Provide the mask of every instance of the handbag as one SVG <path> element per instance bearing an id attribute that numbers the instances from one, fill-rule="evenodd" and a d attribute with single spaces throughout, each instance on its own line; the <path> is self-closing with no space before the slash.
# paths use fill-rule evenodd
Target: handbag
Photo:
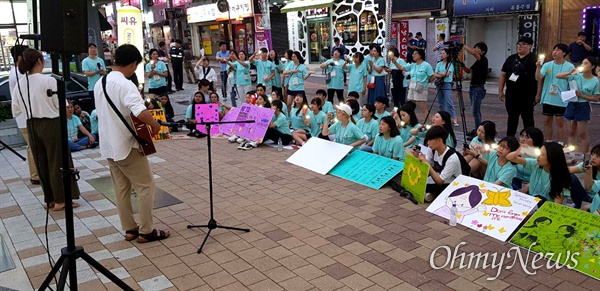
<path id="1" fill-rule="evenodd" d="M 438 77 L 434 79 L 434 83 L 436 87 L 441 87 L 443 85 L 445 77 L 442 78 Z M 445 69 L 447 73 L 448 69 L 448 68 L 450 64 L 450 62 L 449 61 L 446 65 L 446 67 Z"/>
<path id="2" fill-rule="evenodd" d="M 330 83 L 332 78 L 330 70 L 329 72 L 328 70 L 326 74 L 326 78 L 325 80 L 326 84 L 329 84 Z"/>
<path id="3" fill-rule="evenodd" d="M 375 89 L 376 86 L 375 83 L 368 83 L 367 86 L 368 89 Z"/>

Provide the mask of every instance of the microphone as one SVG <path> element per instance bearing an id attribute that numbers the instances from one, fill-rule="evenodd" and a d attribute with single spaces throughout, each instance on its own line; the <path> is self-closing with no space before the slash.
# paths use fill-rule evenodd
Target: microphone
<path id="1" fill-rule="evenodd" d="M 102 67 L 100 63 L 97 63 L 97 66 L 99 70 L 102 70 Z"/>

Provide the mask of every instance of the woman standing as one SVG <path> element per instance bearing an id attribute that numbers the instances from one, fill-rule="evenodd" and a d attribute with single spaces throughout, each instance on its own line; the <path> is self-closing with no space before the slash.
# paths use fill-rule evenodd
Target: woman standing
<path id="1" fill-rule="evenodd" d="M 344 102 L 344 83 L 343 68 L 344 62 L 340 58 L 343 52 L 340 48 L 336 48 L 333 52 L 333 58 L 326 61 L 320 65 L 320 69 L 326 69 L 329 76 L 329 80 L 327 84 L 327 89 L 328 101 L 333 102 L 333 98 L 334 94 L 337 94 L 338 102 Z"/>
<path id="2" fill-rule="evenodd" d="M 290 99 L 290 95 L 295 97 L 299 94 L 305 95 L 305 89 L 304 82 L 313 72 L 308 72 L 306 67 L 304 64 L 304 60 L 299 51 L 294 51 L 292 55 L 292 61 L 285 71 L 283 73 L 284 76 L 289 76 L 289 81 L 287 93 L 288 95 L 288 100 Z"/>
<path id="3" fill-rule="evenodd" d="M 231 59 L 227 64 L 235 71 L 235 83 L 237 91 L 237 96 L 245 96 L 247 92 L 251 91 L 250 65 L 249 61 L 246 61 L 246 55 L 244 51 L 239 51 L 237 55 L 233 54 L 229 54 Z"/>
<path id="4" fill-rule="evenodd" d="M 292 104 L 295 97 L 296 96 L 288 96 L 287 93 L 289 86 L 290 75 L 286 75 L 282 73 L 281 77 L 282 79 L 282 86 L 283 84 L 282 91 L 283 98 L 282 102 L 287 104 L 287 107 L 290 108 Z M 293 60 L 292 62 L 293 51 L 291 50 L 287 50 L 284 55 L 284 57 L 286 60 L 284 64 L 283 63 L 284 71 L 289 70 L 293 70 Z"/>
<path id="5" fill-rule="evenodd" d="M 429 82 L 433 81 L 434 77 L 434 72 L 430 64 L 425 61 L 425 51 L 421 49 L 416 49 L 413 53 L 413 57 L 414 63 L 409 64 L 406 66 L 400 66 L 402 70 L 409 72 L 411 78 L 410 80 L 407 100 L 414 101 L 421 110 L 424 118 L 427 113 L 427 105 L 426 107 Z"/>
<path id="6" fill-rule="evenodd" d="M 13 114 L 18 115 L 23 113 L 27 120 L 27 127 L 29 134 L 29 140 L 44 194 L 44 200 L 48 208 L 52 207 L 56 211 L 64 210 L 65 206 L 64 187 L 61 169 L 62 165 L 61 149 L 64 141 L 61 136 L 61 125 L 59 117 L 59 100 L 56 94 L 49 98 L 46 93 L 47 89 L 57 90 L 57 84 L 56 79 L 42 73 L 45 62 L 42 54 L 38 50 L 28 49 L 23 53 L 22 60 L 18 62 L 19 72 L 23 74 L 27 73 L 26 77 L 20 78 L 19 85 L 13 91 L 13 96 L 17 96 L 12 102 Z M 76 182 L 71 180 L 71 191 L 73 199 L 79 199 L 80 192 Z M 69 167 L 73 167 L 70 151 L 68 155 Z M 74 208 L 80 206 L 76 203 L 72 204 Z"/>
<path id="7" fill-rule="evenodd" d="M 434 75 L 437 78 L 443 79 L 441 83 L 436 84 L 436 94 L 438 101 L 439 106 L 441 111 L 445 111 L 451 114 L 452 121 L 454 126 L 459 126 L 456 119 L 455 109 L 452 96 L 452 82 L 454 71 L 454 67 L 452 64 L 451 54 L 449 49 L 445 49 L 440 52 L 441 61 L 437 63 Z"/>
<path id="8" fill-rule="evenodd" d="M 400 56 L 399 52 L 397 48 L 390 48 L 388 51 L 388 58 L 390 61 L 390 68 L 386 68 L 386 72 L 391 74 L 392 78 L 392 86 L 391 90 L 394 107 L 401 108 L 406 101 L 406 89 L 404 77 L 403 73 L 400 67 L 408 65 Z"/>
<path id="9" fill-rule="evenodd" d="M 149 50 L 150 62 L 146 66 L 145 70 L 147 74 L 146 76 L 149 80 L 148 89 L 149 87 L 149 95 L 151 99 L 155 99 L 162 94 L 167 93 L 168 89 L 167 86 L 167 82 L 168 70 L 164 62 L 159 60 L 158 50 L 154 49 Z"/>
<path id="10" fill-rule="evenodd" d="M 282 62 L 279 59 L 277 52 L 274 50 L 270 50 L 269 55 L 269 61 L 270 61 L 274 64 L 275 68 L 275 74 L 273 79 L 272 92 L 282 92 L 282 82 L 281 73 L 283 73 L 284 69 Z M 287 112 L 283 112 L 286 113 L 287 115 Z"/>
<path id="11" fill-rule="evenodd" d="M 344 70 L 349 72 L 348 92 L 356 92 L 358 96 L 359 105 L 362 106 L 366 104 L 365 99 L 366 99 L 368 71 L 364 63 L 364 57 L 362 53 L 358 52 L 353 55 L 353 57 L 348 59 L 344 63 L 342 67 Z"/>
<path id="12" fill-rule="evenodd" d="M 385 64 L 385 60 L 381 56 L 381 47 L 375 44 L 371 50 L 372 59 L 369 59 L 367 67 L 370 77 L 369 83 L 367 86 L 369 90 L 368 93 L 368 104 L 374 104 L 376 98 L 380 96 L 387 96 L 386 89 L 385 81 L 385 77 L 386 73 L 384 69 L 386 68 Z"/>

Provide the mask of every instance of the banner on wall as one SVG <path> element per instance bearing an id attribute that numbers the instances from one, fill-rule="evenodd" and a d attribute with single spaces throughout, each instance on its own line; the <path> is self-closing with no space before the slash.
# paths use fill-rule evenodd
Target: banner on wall
<path id="1" fill-rule="evenodd" d="M 390 44 L 395 47 L 399 48 L 399 30 L 400 28 L 399 23 L 395 22 L 391 24 Z"/>
<path id="2" fill-rule="evenodd" d="M 533 45 L 533 49 L 535 50 L 537 46 L 537 40 L 539 20 L 539 15 L 519 15 L 519 37 L 528 37 L 532 38 L 534 42 Z"/>
<path id="3" fill-rule="evenodd" d="M 405 60 L 407 59 L 408 47 L 407 48 L 408 41 L 409 25 L 409 21 L 401 21 L 399 24 L 399 52 L 401 57 Z"/>
<path id="4" fill-rule="evenodd" d="M 495 0 L 454 0 L 454 17 L 476 15 L 491 14 L 514 13 L 520 13 L 530 11 L 535 11 L 536 7 L 536 0 L 505 0 L 501 1 Z"/>
<path id="5" fill-rule="evenodd" d="M 442 33 L 446 34 L 446 39 L 443 40 L 447 42 L 449 35 L 450 37 L 449 28 L 449 18 L 436 18 L 435 21 L 435 31 L 436 43 L 437 41 L 437 37 Z"/>
<path id="6" fill-rule="evenodd" d="M 272 48 L 272 44 L 270 30 L 265 28 L 269 26 L 266 22 L 266 18 L 261 14 L 254 14 L 255 26 L 256 48 L 257 52 L 261 48 L 265 48 L 268 50 Z"/>
<path id="7" fill-rule="evenodd" d="M 131 6 L 124 6 L 117 9 L 118 29 L 118 45 L 127 44 L 133 44 L 142 54 L 144 51 L 144 46 L 142 22 L 142 16 L 141 12 L 138 8 Z M 144 76 L 144 68 L 143 63 L 140 63 L 135 72 L 137 76 Z M 140 78 L 141 83 L 143 83 L 144 78 Z"/>
<path id="8" fill-rule="evenodd" d="M 289 27 L 288 40 L 291 50 L 295 51 L 299 51 L 303 50 L 301 41 L 304 37 L 304 32 L 302 24 L 300 19 L 297 13 L 287 13 L 287 22 Z"/>

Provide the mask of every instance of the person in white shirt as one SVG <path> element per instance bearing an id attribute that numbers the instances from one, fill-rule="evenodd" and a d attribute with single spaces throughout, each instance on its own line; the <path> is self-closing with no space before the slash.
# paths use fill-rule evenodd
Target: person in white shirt
<path id="1" fill-rule="evenodd" d="M 445 144 L 445 142 L 448 136 L 448 132 L 441 126 L 434 126 L 428 130 L 426 134 L 427 145 L 432 150 L 433 154 L 429 161 L 424 153 L 419 153 L 418 158 L 423 162 L 429 163 L 431 166 L 429 169 L 429 175 L 433 181 L 433 183 L 428 183 L 426 189 L 425 202 L 431 202 L 438 195 L 457 177 L 462 173 L 460 161 L 457 153 Z M 444 157 L 448 154 L 450 155 L 444 165 Z"/>
<path id="2" fill-rule="evenodd" d="M 26 118 L 26 114 L 22 113 L 17 115 L 15 115 L 13 111 L 13 116 L 21 133 L 27 144 L 27 158 L 28 166 L 30 174 L 30 182 L 35 185 L 40 185 L 40 181 L 31 149 L 29 142 L 29 137 L 27 129 Z M 16 66 L 12 66 L 9 75 L 9 89 L 11 93 L 11 98 L 13 102 L 18 95 L 13 94 L 13 92 L 17 87 L 17 83 L 24 75 L 20 73 Z M 11 48 L 11 54 L 17 65 L 21 59 L 22 52 L 29 48 L 26 46 L 16 45 Z"/>
<path id="3" fill-rule="evenodd" d="M 126 234 L 124 238 L 128 241 L 136 239 L 140 243 L 165 239 L 171 235 L 168 231 L 154 229 L 152 213 L 155 194 L 155 185 L 152 172 L 147 158 L 140 150 L 136 140 L 107 101 L 101 80 L 94 88 L 95 102 L 97 112 L 99 134 L 105 138 L 100 139 L 100 150 L 103 157 L 107 158 L 117 200 L 117 207 L 122 227 Z M 161 127 L 144 105 L 144 101 L 140 96 L 136 86 L 128 79 L 135 71 L 142 59 L 140 52 L 135 46 L 126 44 L 120 46 L 115 53 L 115 63 L 113 67 L 113 71 L 106 76 L 106 93 L 122 116 L 127 119 L 132 114 L 151 127 L 153 132 L 158 132 Z M 134 218 L 131 201 L 131 190 L 136 189 L 139 208 L 140 222 L 139 227 Z"/>
<path id="4" fill-rule="evenodd" d="M 210 81 L 209 90 L 214 92 L 215 84 L 217 82 L 217 78 L 216 71 L 209 66 L 209 60 L 206 56 L 202 56 L 195 66 L 195 69 L 197 73 L 197 80 L 200 81 L 204 79 Z"/>
<path id="5" fill-rule="evenodd" d="M 25 115 L 30 143 L 44 195 L 44 199 L 47 208 L 52 208 L 56 211 L 64 210 L 65 206 L 64 187 L 61 169 L 62 168 L 61 149 L 68 141 L 61 139 L 61 129 L 59 105 L 59 100 L 56 94 L 48 98 L 47 90 L 57 91 L 57 80 L 42 73 L 45 62 L 43 55 L 39 51 L 32 49 L 28 49 L 22 53 L 22 58 L 18 63 L 19 72 L 27 75 L 19 79 L 18 84 L 11 94 L 15 97 L 12 103 L 12 111 L 14 116 Z M 80 192 L 76 182 L 72 179 L 71 186 L 72 199 L 79 199 Z M 72 159 L 69 152 L 69 167 L 73 167 Z M 78 207 L 78 203 L 73 203 L 74 208 Z"/>

